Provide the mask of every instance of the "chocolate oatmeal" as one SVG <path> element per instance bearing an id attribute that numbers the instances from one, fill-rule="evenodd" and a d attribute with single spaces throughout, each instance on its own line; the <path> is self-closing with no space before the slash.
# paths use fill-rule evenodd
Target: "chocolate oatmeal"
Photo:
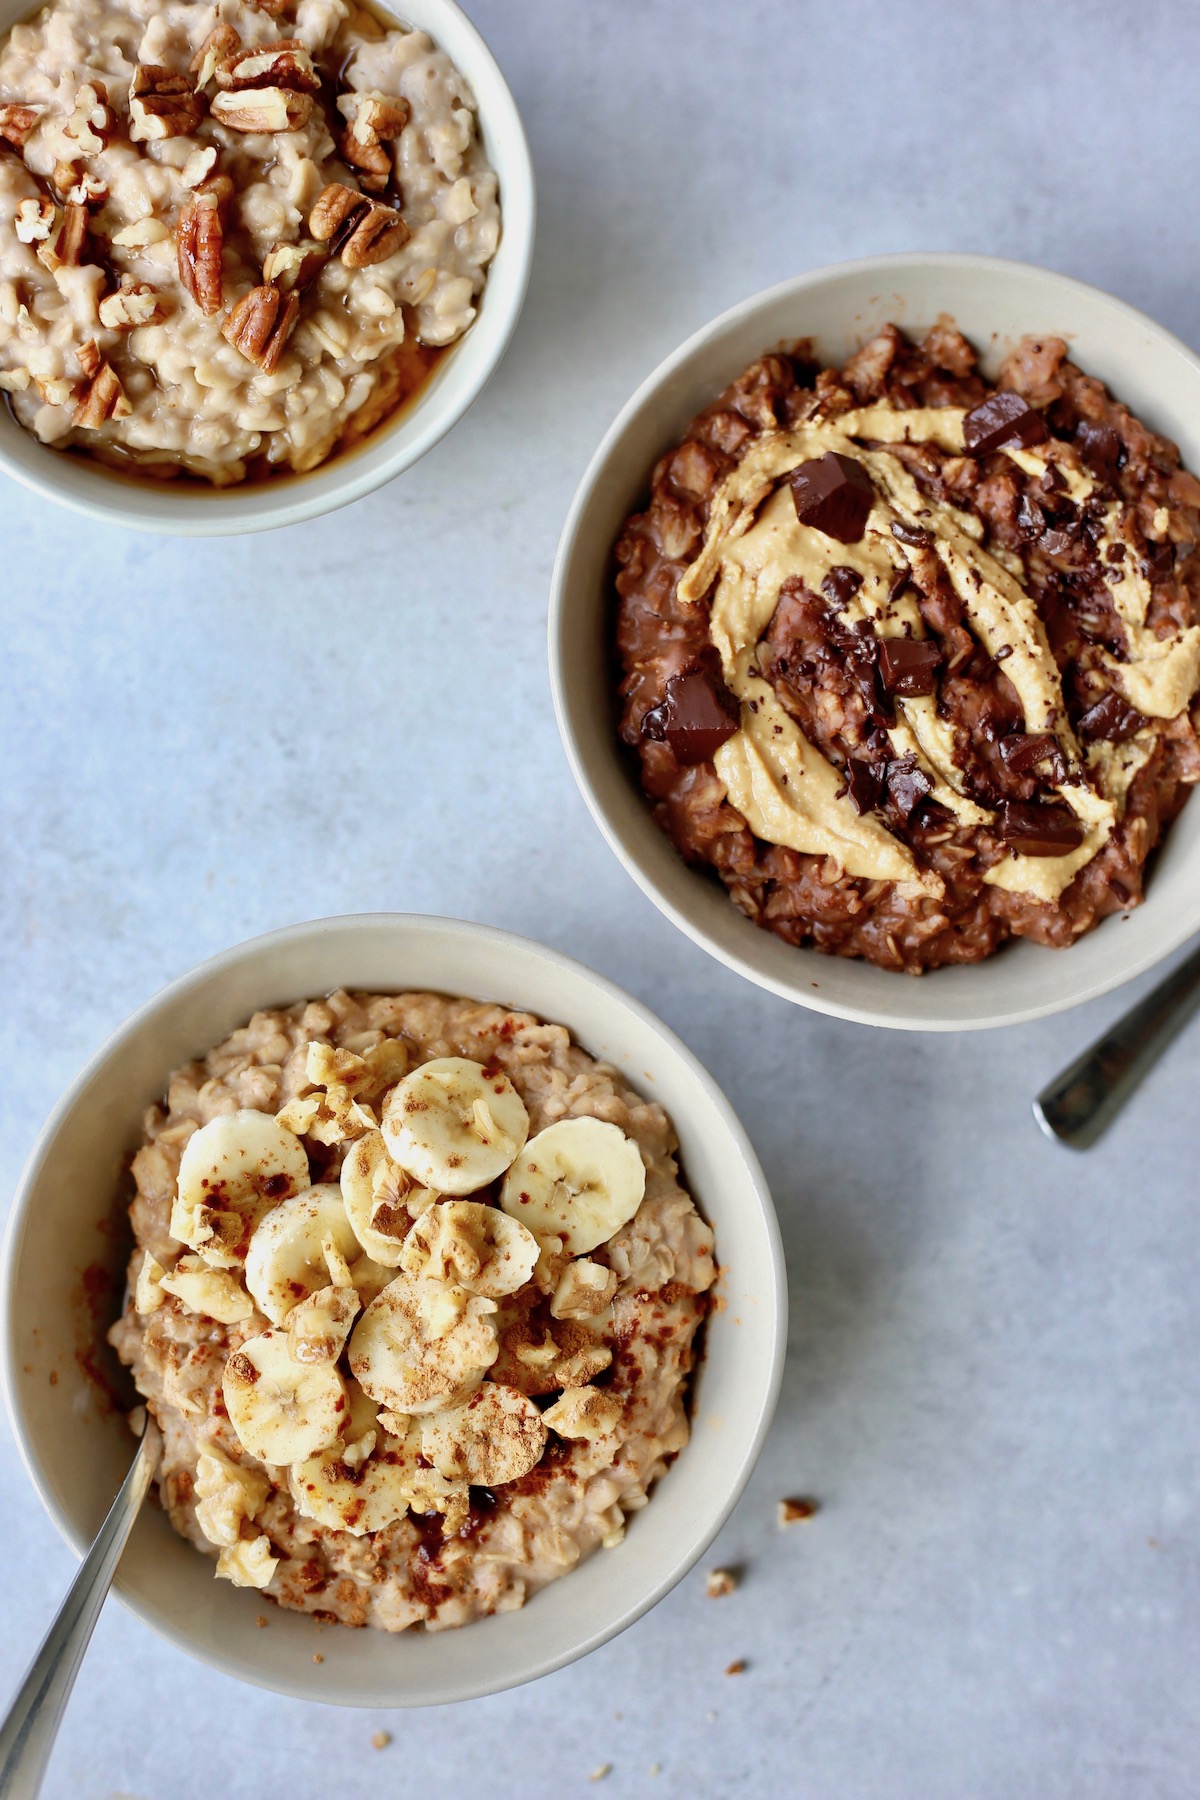
<path id="1" fill-rule="evenodd" d="M 688 861 L 714 870 L 742 912 L 790 942 L 913 972 L 985 958 L 1012 936 L 1064 947 L 1108 914 L 1140 903 L 1148 858 L 1200 775 L 1196 729 L 1200 668 L 1200 480 L 1181 467 L 1178 451 L 1071 363 L 1062 340 L 1025 338 L 990 383 L 980 375 L 973 346 L 944 318 L 917 344 L 890 325 L 839 369 L 818 366 L 807 343 L 761 358 L 703 412 L 654 470 L 649 507 L 627 521 L 616 550 L 622 741 L 638 755 L 642 783 L 659 822 Z"/>
<path id="2" fill-rule="evenodd" d="M 516 1607 L 598 1547 L 613 1547 L 687 1438 L 686 1387 L 714 1273 L 712 1234 L 679 1181 L 674 1134 L 665 1114 L 571 1042 L 564 1028 L 492 1005 L 425 994 L 341 994 L 256 1016 L 203 1059 L 174 1073 L 132 1165 L 134 1239 L 125 1312 L 108 1335 L 164 1433 L 159 1495 L 175 1528 L 215 1561 L 215 1574 L 319 1618 L 398 1631 L 417 1623 L 437 1630 Z"/>
<path id="3" fill-rule="evenodd" d="M 216 0 L 54 0 L 0 41 L 0 388 L 18 420 L 47 445 L 79 451 L 129 472 L 165 478 L 184 473 L 217 485 L 313 467 L 357 443 L 416 393 L 441 353 L 471 325 L 500 232 L 496 181 L 480 147 L 473 99 L 459 71 L 423 32 L 385 25 L 350 0 Z"/>

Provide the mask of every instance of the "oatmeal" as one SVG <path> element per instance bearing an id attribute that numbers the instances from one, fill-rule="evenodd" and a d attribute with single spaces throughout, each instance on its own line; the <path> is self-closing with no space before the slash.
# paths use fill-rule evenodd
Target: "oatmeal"
<path id="1" fill-rule="evenodd" d="M 989 385 L 964 337 L 944 318 L 916 345 L 890 325 L 838 370 L 818 367 L 806 346 L 763 357 L 699 417 L 655 469 L 648 510 L 627 520 L 617 551 L 623 741 L 633 749 L 658 820 L 687 859 L 714 870 L 744 913 L 786 940 L 912 972 L 984 958 L 1014 935 L 1059 947 L 1142 897 L 1146 861 L 1200 775 L 1196 728 L 1200 666 L 1200 480 L 1180 466 L 1179 453 L 1070 362 L 1060 339 L 1023 340 Z"/>
<path id="2" fill-rule="evenodd" d="M 44 442 L 151 476 L 191 475 L 222 485 L 275 471 L 306 471 L 360 440 L 418 389 L 439 355 L 471 325 L 500 232 L 497 183 L 480 146 L 473 99 L 457 69 L 423 32 L 384 25 L 348 0 L 215 0 L 54 0 L 0 45 L 0 386 L 19 421 Z"/>
<path id="3" fill-rule="evenodd" d="M 563 1028 L 493 1005 L 421 993 L 335 995 L 258 1015 L 202 1060 L 175 1072 L 132 1165 L 134 1249 L 125 1311 L 109 1336 L 164 1434 L 159 1493 L 175 1529 L 216 1560 L 216 1574 L 296 1609 L 348 1624 L 439 1629 L 516 1607 L 598 1547 L 613 1547 L 687 1438 L 686 1387 L 714 1273 L 712 1234 L 680 1184 L 668 1118 L 574 1044 Z"/>

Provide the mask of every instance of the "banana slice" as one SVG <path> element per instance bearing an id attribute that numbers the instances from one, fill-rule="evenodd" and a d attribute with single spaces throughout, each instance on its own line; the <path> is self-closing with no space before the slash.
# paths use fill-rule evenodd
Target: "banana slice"
<path id="1" fill-rule="evenodd" d="M 272 1115 L 249 1108 L 215 1118 L 195 1132 L 184 1146 L 170 1222 L 170 1233 L 214 1267 L 234 1268 L 244 1261 L 246 1241 L 263 1214 L 276 1204 L 309 1186 L 308 1157 L 299 1138 Z"/>
<path id="2" fill-rule="evenodd" d="M 296 1304 L 287 1314 L 286 1325 L 290 1355 L 299 1363 L 335 1362 L 343 1350 L 354 1320 L 362 1304 L 345 1260 L 330 1234 L 323 1239 L 322 1249 L 331 1284 L 318 1289 Z"/>
<path id="3" fill-rule="evenodd" d="M 519 1095 L 503 1073 L 488 1074 L 482 1065 L 469 1059 L 451 1057 L 431 1060 L 410 1073 L 390 1092 L 383 1106 L 382 1131 L 390 1157 L 425 1186 L 452 1197 L 471 1193 L 500 1176 L 513 1160 L 528 1136 L 528 1115 Z"/>
<path id="4" fill-rule="evenodd" d="M 523 1222 L 538 1238 L 558 1234 L 572 1255 L 583 1255 L 604 1243 L 637 1212 L 645 1192 L 646 1173 L 638 1145 L 614 1124 L 588 1117 L 559 1120 L 527 1142 L 509 1170 L 500 1193 L 504 1211 Z"/>
<path id="5" fill-rule="evenodd" d="M 519 1479 L 538 1463 L 549 1434 L 536 1404 L 517 1389 L 485 1381 L 467 1403 L 435 1412 L 420 1421 L 422 1451 L 437 1471 L 447 1479 L 490 1487 Z"/>
<path id="6" fill-rule="evenodd" d="M 223 1396 L 232 1427 L 244 1449 L 264 1463 L 282 1465 L 300 1462 L 332 1444 L 344 1428 L 347 1412 L 347 1397 L 343 1379 L 331 1363 L 300 1365 L 289 1354 L 285 1331 L 273 1329 L 244 1343 L 226 1362 L 223 1379 Z"/>
<path id="7" fill-rule="evenodd" d="M 254 1301 L 273 1324 L 281 1324 L 299 1302 L 331 1281 L 323 1246 L 329 1237 L 342 1258 L 357 1257 L 361 1249 L 347 1218 L 339 1185 L 327 1183 L 310 1187 L 273 1207 L 255 1228 L 246 1253 L 245 1280 Z"/>
<path id="8" fill-rule="evenodd" d="M 349 1367 L 368 1394 L 382 1405 L 401 1413 L 424 1413 L 465 1400 L 479 1383 L 499 1351 L 495 1320 L 496 1302 L 438 1282 L 414 1280 L 404 1274 L 391 1282 L 365 1310 L 354 1331 L 349 1348 Z"/>
<path id="9" fill-rule="evenodd" d="M 410 1174 L 390 1158 L 382 1133 L 372 1129 L 352 1145 L 343 1162 L 340 1179 L 343 1200 L 348 1220 L 361 1246 L 376 1262 L 392 1267 L 399 1266 L 402 1243 L 414 1216 L 436 1200 L 437 1194 L 417 1183 Z"/>
<path id="10" fill-rule="evenodd" d="M 530 1280 L 541 1251 L 537 1240 L 523 1224 L 496 1208 L 477 1202 L 461 1200 L 442 1202 L 427 1209 L 413 1224 L 402 1247 L 400 1266 L 408 1275 L 434 1278 L 466 1288 L 471 1293 L 497 1299 L 515 1292 Z"/>
<path id="11" fill-rule="evenodd" d="M 409 1500 L 405 1460 L 396 1439 L 386 1436 L 377 1425 L 377 1406 L 356 1382 L 349 1383 L 349 1416 L 343 1435 L 330 1448 L 291 1467 L 287 1482 L 299 1513 L 326 1528 L 362 1535 L 380 1530 L 408 1512 Z"/>

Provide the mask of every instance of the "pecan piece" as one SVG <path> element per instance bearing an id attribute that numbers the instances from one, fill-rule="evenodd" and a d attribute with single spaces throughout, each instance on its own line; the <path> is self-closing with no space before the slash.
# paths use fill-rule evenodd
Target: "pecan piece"
<path id="1" fill-rule="evenodd" d="M 62 223 L 57 232 L 52 232 L 37 249 L 38 259 L 51 271 L 66 266 L 79 266 L 83 264 L 88 232 L 88 216 L 86 206 L 69 202 L 64 209 Z"/>
<path id="2" fill-rule="evenodd" d="M 266 373 L 274 370 L 298 319 L 300 302 L 295 292 L 284 296 L 273 284 L 268 283 L 253 289 L 235 304 L 221 328 L 222 334 L 240 353 Z"/>
<path id="3" fill-rule="evenodd" d="M 68 203 L 79 204 L 96 211 L 107 203 L 109 196 L 108 182 L 90 172 L 81 164 L 55 163 L 54 183 Z M 64 185 L 59 186 L 59 177 L 64 179 Z"/>
<path id="4" fill-rule="evenodd" d="M 310 94 L 277 87 L 261 87 L 229 92 L 218 92 L 211 104 L 211 116 L 219 123 L 243 133 L 280 133 L 300 130 L 308 122 L 314 102 Z"/>
<path id="5" fill-rule="evenodd" d="M 165 315 L 165 305 L 161 295 L 146 283 L 124 281 L 119 288 L 100 301 L 98 310 L 100 322 L 107 329 L 118 331 L 130 331 L 142 325 L 160 322 Z"/>
<path id="6" fill-rule="evenodd" d="M 179 277 L 183 286 L 205 313 L 211 316 L 220 311 L 222 300 L 222 258 L 224 231 L 217 194 L 200 191 L 188 197 L 181 207 L 176 232 Z"/>
<path id="7" fill-rule="evenodd" d="M 91 156 L 103 149 L 116 126 L 116 117 L 108 102 L 108 92 L 104 84 L 97 82 L 82 85 L 76 95 L 74 109 L 63 129 L 65 135 L 77 143 L 83 156 Z"/>
<path id="8" fill-rule="evenodd" d="M 394 174 L 392 158 L 386 146 L 399 137 L 409 121 L 410 111 L 408 103 L 401 98 L 375 93 L 346 97 L 355 107 L 339 139 L 340 153 L 344 161 L 358 172 L 362 187 L 370 192 L 383 192 Z"/>
<path id="9" fill-rule="evenodd" d="M 41 109 L 23 104 L 15 103 L 0 106 L 0 138 L 18 149 L 22 148 L 42 115 Z"/>
<path id="10" fill-rule="evenodd" d="M 225 23 L 215 27 L 207 36 L 191 60 L 188 72 L 196 78 L 196 90 L 202 90 L 214 77 L 218 66 L 241 48 L 240 34 L 233 28 Z"/>
<path id="11" fill-rule="evenodd" d="M 194 133 L 200 124 L 204 111 L 203 97 L 195 92 L 187 76 L 158 65 L 137 64 L 130 90 L 131 141 L 161 140 Z"/>
<path id="12" fill-rule="evenodd" d="M 307 46 L 297 38 L 238 50 L 224 58 L 214 72 L 218 87 L 228 92 L 271 87 L 312 94 L 320 90 L 320 79 Z"/>
<path id="13" fill-rule="evenodd" d="M 264 281 L 272 283 L 285 292 L 303 292 L 312 285 L 328 258 L 328 250 L 310 239 L 297 244 L 276 243 L 264 259 L 262 271 Z"/>
<path id="14" fill-rule="evenodd" d="M 381 262 L 396 252 L 409 238 L 409 229 L 399 213 L 340 183 L 331 183 L 323 190 L 313 207 L 309 221 L 310 234 L 320 242 L 329 242 L 332 254 L 340 254 L 344 266 L 354 269 Z"/>
<path id="15" fill-rule="evenodd" d="M 56 210 L 53 202 L 46 196 L 25 198 L 18 203 L 14 217 L 14 228 L 21 243 L 30 244 L 44 242 L 49 236 L 55 222 Z"/>
<path id="16" fill-rule="evenodd" d="M 84 346 L 80 353 L 80 360 L 89 378 L 87 388 L 77 404 L 73 417 L 73 425 L 86 429 L 98 429 L 110 418 L 119 419 L 130 416 L 132 409 L 126 398 L 120 381 L 111 365 L 95 356 L 84 356 L 90 350 L 95 352 L 96 347 L 94 343 Z"/>

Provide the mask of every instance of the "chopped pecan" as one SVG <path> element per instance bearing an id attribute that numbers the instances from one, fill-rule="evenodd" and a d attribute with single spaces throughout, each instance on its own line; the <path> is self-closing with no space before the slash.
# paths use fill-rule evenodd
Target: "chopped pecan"
<path id="1" fill-rule="evenodd" d="M 277 18 L 283 16 L 287 11 L 291 0 L 252 0 L 257 9 L 272 17 Z"/>
<path id="2" fill-rule="evenodd" d="M 131 141 L 160 140 L 195 133 L 204 114 L 203 96 L 195 92 L 188 77 L 159 65 L 137 64 L 130 90 Z"/>
<path id="3" fill-rule="evenodd" d="M 112 233 L 111 244 L 121 248 L 144 248 L 166 239 L 169 235 L 168 229 L 162 221 L 150 215 L 132 222 L 128 225 Z"/>
<path id="4" fill-rule="evenodd" d="M 73 176 L 61 190 L 67 202 L 86 206 L 90 209 L 97 210 L 107 203 L 109 196 L 108 182 L 90 172 L 81 164 L 68 164 L 58 163 L 55 167 L 55 183 L 57 187 L 59 175 Z"/>
<path id="5" fill-rule="evenodd" d="M 73 417 L 74 426 L 87 429 L 98 429 L 110 418 L 120 419 L 129 416 L 132 411 L 116 373 L 106 361 L 89 359 L 89 366 L 93 368 L 86 390 L 78 402 Z M 84 359 L 82 351 L 79 357 L 82 363 Z"/>
<path id="6" fill-rule="evenodd" d="M 74 108 L 63 129 L 65 135 L 77 143 L 82 156 L 91 156 L 103 149 L 116 126 L 116 117 L 108 102 L 108 92 L 104 84 L 97 82 L 82 85 L 76 95 Z"/>
<path id="7" fill-rule="evenodd" d="M 69 202 L 64 209 L 61 226 L 50 234 L 39 246 L 37 252 L 38 259 L 51 271 L 66 266 L 78 266 L 83 263 L 88 231 L 88 216 L 86 206 Z"/>
<path id="8" fill-rule="evenodd" d="M 218 93 L 210 104 L 213 119 L 231 129 L 246 133 L 280 133 L 301 130 L 312 112 L 313 100 L 309 93 L 293 91 L 279 87 L 261 87 Z"/>
<path id="9" fill-rule="evenodd" d="M 267 283 L 252 290 L 236 303 L 222 327 L 222 334 L 240 353 L 266 373 L 272 372 L 277 365 L 285 345 L 296 325 L 300 303 L 297 294 L 282 295 L 273 284 Z"/>
<path id="10" fill-rule="evenodd" d="M 310 239 L 296 244 L 276 243 L 269 252 L 263 263 L 263 280 L 273 283 L 286 292 L 301 292 L 310 287 L 328 258 L 328 250 Z"/>
<path id="11" fill-rule="evenodd" d="M 215 27 L 204 40 L 189 64 L 189 73 L 196 78 L 196 89 L 201 91 L 214 77 L 218 66 L 241 48 L 240 34 L 233 28 L 225 23 Z"/>
<path id="12" fill-rule="evenodd" d="M 339 254 L 344 265 L 353 269 L 381 262 L 398 250 L 409 238 L 409 229 L 399 213 L 340 183 L 331 183 L 319 195 L 310 215 L 309 230 L 316 240 L 330 243 L 331 254 Z"/>
<path id="13" fill-rule="evenodd" d="M 205 313 L 211 316 L 220 310 L 222 302 L 222 257 L 224 234 L 219 199 L 216 194 L 201 191 L 188 197 L 181 207 L 176 232 L 179 276 L 183 286 Z"/>
<path id="14" fill-rule="evenodd" d="M 254 47 L 240 48 L 224 58 L 215 71 L 218 87 L 229 92 L 271 87 L 312 94 L 319 91 L 320 79 L 308 47 L 296 38 Z"/>
<path id="15" fill-rule="evenodd" d="M 188 189 L 197 189 L 208 179 L 216 165 L 217 153 L 214 146 L 208 145 L 191 153 L 187 159 L 181 172 L 181 184 Z"/>
<path id="16" fill-rule="evenodd" d="M 78 359 L 84 378 L 91 380 L 99 371 L 103 360 L 99 348 L 94 339 L 89 339 L 81 346 L 78 352 Z"/>
<path id="17" fill-rule="evenodd" d="M 41 243 L 48 238 L 55 222 L 56 210 L 53 202 L 46 196 L 24 198 L 17 206 L 14 218 L 14 226 L 18 239 L 25 244 Z"/>
<path id="18" fill-rule="evenodd" d="M 0 106 L 0 138 L 18 149 L 22 148 L 42 115 L 41 109 L 17 103 Z"/>
<path id="19" fill-rule="evenodd" d="M 407 102 L 400 98 L 376 93 L 345 97 L 338 105 L 344 109 L 349 104 L 354 108 L 339 139 L 340 152 L 344 161 L 358 172 L 362 186 L 369 192 L 383 192 L 393 176 L 393 161 L 386 145 L 399 137 L 409 121 L 410 112 Z"/>
<path id="20" fill-rule="evenodd" d="M 142 325 L 160 322 L 165 315 L 165 304 L 161 295 L 146 283 L 124 281 L 119 288 L 101 300 L 98 308 L 100 323 L 109 330 L 128 331 Z"/>

